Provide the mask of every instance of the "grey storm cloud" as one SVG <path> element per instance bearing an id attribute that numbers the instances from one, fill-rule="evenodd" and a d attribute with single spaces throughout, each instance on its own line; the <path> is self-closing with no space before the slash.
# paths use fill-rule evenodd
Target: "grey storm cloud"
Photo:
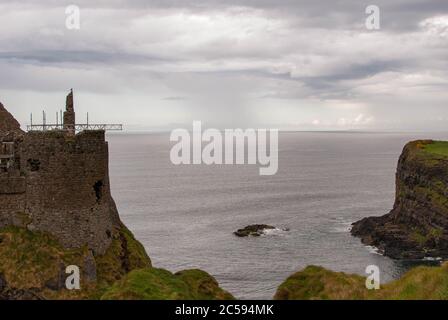
<path id="1" fill-rule="evenodd" d="M 231 7 L 243 7 L 268 10 L 274 13 L 297 16 L 315 25 L 319 24 L 324 27 L 343 28 L 346 24 L 359 23 L 359 13 L 369 5 L 374 4 L 384 9 L 384 22 L 390 27 L 402 28 L 416 27 L 416 22 L 428 17 L 448 11 L 448 2 L 444 0 L 432 0 L 428 1 L 418 0 L 379 0 L 373 1 L 345 0 L 321 1 L 297 0 L 156 0 L 98 0 L 94 1 L 86 0 L 77 0 L 72 3 L 87 8 L 109 9 L 108 8 L 145 10 L 157 8 L 162 9 L 184 9 L 201 12 Z M 7 1 L 13 3 L 52 7 L 62 4 L 57 0 L 22 0 L 18 1 Z"/>
<path id="2" fill-rule="evenodd" d="M 446 127 L 448 90 L 448 2 L 444 0 L 380 0 L 372 1 L 346 0 L 324 1 L 270 0 L 101 0 L 76 0 L 72 2 L 81 9 L 81 30 L 68 30 L 65 26 L 65 4 L 55 0 L 22 0 L 0 2 L 0 18 L 2 22 L 0 33 L 0 100 L 24 122 L 28 113 L 36 109 L 35 100 L 47 105 L 58 104 L 66 89 L 74 87 L 78 95 L 81 110 L 88 109 L 94 115 L 108 117 L 141 127 L 160 128 L 173 123 L 189 123 L 196 118 L 217 126 L 267 125 L 290 129 L 370 128 L 413 129 L 415 125 L 432 129 Z M 368 31 L 364 24 L 366 17 L 365 8 L 372 3 L 381 9 L 381 30 Z M 431 115 L 424 110 L 431 105 Z"/>
<path id="3" fill-rule="evenodd" d="M 31 51 L 0 52 L 0 60 L 13 61 L 20 61 L 24 63 L 46 63 L 50 64 L 73 63 L 89 64 L 102 63 L 118 63 L 141 64 L 152 64 L 168 62 L 171 60 L 166 58 L 147 55 L 142 55 L 122 53 L 115 53 L 98 51 L 54 50 L 35 50 Z"/>

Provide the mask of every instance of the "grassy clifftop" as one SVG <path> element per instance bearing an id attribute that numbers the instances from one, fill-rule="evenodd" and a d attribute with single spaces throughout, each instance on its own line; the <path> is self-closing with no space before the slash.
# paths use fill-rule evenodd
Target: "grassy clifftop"
<path id="1" fill-rule="evenodd" d="M 279 287 L 274 298 L 276 300 L 314 300 L 319 299 L 323 300 L 330 299 L 359 299 L 363 297 L 364 293 L 363 284 L 365 280 L 361 276 L 355 275 L 348 275 L 341 273 L 333 272 L 317 266 L 308 266 L 302 271 L 296 273 L 291 276 L 283 283 Z"/>
<path id="2" fill-rule="evenodd" d="M 422 149 L 427 152 L 430 153 L 434 154 L 448 157 L 448 142 L 446 141 L 432 141 L 434 142 L 422 146 Z"/>
<path id="3" fill-rule="evenodd" d="M 149 268 L 150 269 L 135 270 L 113 285 L 101 298 L 105 300 L 234 300 L 233 296 L 219 287 L 217 281 L 211 276 L 205 272 L 200 270 L 187 270 L 174 274 L 166 270 L 161 269 Z"/>
<path id="4" fill-rule="evenodd" d="M 94 256 L 87 246 L 76 249 L 67 249 L 62 247 L 54 237 L 47 233 L 30 231 L 24 228 L 10 227 L 0 230 L 0 300 L 7 299 L 15 300 L 20 299 L 135 299 L 139 300 L 146 299 L 158 300 L 175 299 L 200 300 L 222 300 L 235 299 L 232 295 L 220 288 L 216 280 L 204 271 L 198 270 L 188 270 L 173 274 L 166 270 L 152 268 L 151 262 L 143 247 L 124 225 L 114 231 L 112 244 L 103 256 Z M 66 266 L 75 265 L 80 268 L 80 290 L 66 290 L 65 282 L 69 274 L 65 274 Z"/>
<path id="5" fill-rule="evenodd" d="M 143 247 L 123 225 L 121 228 L 114 231 L 112 244 L 105 254 L 101 256 L 94 256 L 87 246 L 76 249 L 66 249 L 61 246 L 56 239 L 49 234 L 41 232 L 33 232 L 23 228 L 10 227 L 0 230 L 0 298 L 7 299 L 86 299 L 98 297 L 106 288 L 132 270 L 140 268 L 151 267 L 151 262 Z M 68 291 L 65 287 L 65 280 L 68 275 L 65 271 L 68 265 L 75 265 L 79 267 L 81 272 L 81 290 Z"/>
<path id="6" fill-rule="evenodd" d="M 381 286 L 380 290 L 367 290 L 365 286 L 365 278 L 358 275 L 353 275 L 335 272 L 327 270 L 321 267 L 313 266 L 308 267 L 288 278 L 278 289 L 274 299 L 281 300 L 372 300 L 448 300 L 448 262 L 440 267 L 418 267 L 408 272 L 400 279 Z"/>

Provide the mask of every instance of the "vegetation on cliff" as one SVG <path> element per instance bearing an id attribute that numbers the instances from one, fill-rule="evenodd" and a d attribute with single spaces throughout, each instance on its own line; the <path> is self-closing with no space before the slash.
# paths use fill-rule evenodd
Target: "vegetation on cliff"
<path id="1" fill-rule="evenodd" d="M 420 147 L 425 151 L 434 154 L 448 157 L 448 142 L 444 141 L 432 141 L 434 142 L 425 144 L 422 146 Z"/>
<path id="2" fill-rule="evenodd" d="M 132 270 L 151 267 L 151 261 L 142 244 L 134 238 L 133 234 L 122 224 L 122 227 L 116 231 L 111 245 L 105 254 L 96 258 L 96 263 L 98 271 L 98 282 L 102 285 L 108 285 L 120 279 Z"/>
<path id="3" fill-rule="evenodd" d="M 114 284 L 101 298 L 105 300 L 230 300 L 234 299 L 232 295 L 220 288 L 216 280 L 211 276 L 205 272 L 200 270 L 186 270 L 175 274 L 163 269 L 150 268 L 146 269 L 136 270 L 131 272 L 121 280 Z"/>
<path id="4" fill-rule="evenodd" d="M 362 277 L 357 275 L 347 275 L 326 270 L 324 268 L 316 266 L 308 266 L 303 271 L 296 273 L 291 276 L 283 283 L 279 287 L 274 298 L 276 300 L 299 300 L 330 299 L 355 299 L 361 297 L 364 290 L 362 287 L 364 281 Z"/>
<path id="5" fill-rule="evenodd" d="M 314 266 L 310 266 L 288 278 L 285 282 L 281 284 L 276 293 L 273 299 L 280 300 L 314 300 L 318 299 L 325 300 L 444 300 L 448 299 L 448 262 L 439 267 L 418 267 L 413 269 L 404 275 L 401 279 L 382 285 L 379 290 L 367 290 L 365 284 L 366 279 L 358 275 L 353 275 L 337 272 L 330 271 L 320 267 Z"/>
<path id="6" fill-rule="evenodd" d="M 75 249 L 66 249 L 50 234 L 18 227 L 6 227 L 0 231 L 0 299 L 131 299 L 154 299 L 158 300 L 175 299 L 200 300 L 223 300 L 234 299 L 232 295 L 220 288 L 216 280 L 204 271 L 198 270 L 188 270 L 173 274 L 166 270 L 152 268 L 151 262 L 143 247 L 123 224 L 120 229 L 114 230 L 112 244 L 104 255 L 94 256 L 87 246 Z M 66 290 L 65 281 L 69 275 L 65 272 L 68 265 L 74 265 L 79 267 L 81 272 L 80 282 L 81 290 Z"/>
<path id="7" fill-rule="evenodd" d="M 151 262 L 143 247 L 124 226 L 114 232 L 112 244 L 105 254 L 101 256 L 94 256 L 87 246 L 75 249 L 64 249 L 57 240 L 50 234 L 36 231 L 32 232 L 24 228 L 14 227 L 6 227 L 0 231 L 0 298 L 5 299 L 86 299 L 99 297 L 106 288 L 132 270 L 140 268 L 151 267 Z M 65 280 L 68 275 L 64 271 L 68 265 L 77 265 L 81 271 L 81 290 L 74 290 L 70 291 L 65 288 Z"/>

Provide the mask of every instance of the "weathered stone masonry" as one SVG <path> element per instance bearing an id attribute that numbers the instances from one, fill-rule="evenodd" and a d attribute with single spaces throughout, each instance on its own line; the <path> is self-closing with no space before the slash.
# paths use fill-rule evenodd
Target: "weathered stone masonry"
<path id="1" fill-rule="evenodd" d="M 102 254 L 109 247 L 114 229 L 121 224 L 114 201 L 111 197 L 108 170 L 108 148 L 104 131 L 84 131 L 75 135 L 71 130 L 33 131 L 26 133 L 17 130 L 11 131 L 13 124 L 0 124 L 0 142 L 3 146 L 14 144 L 13 157 L 5 160 L 0 168 L 0 228 L 10 225 L 23 226 L 31 230 L 37 230 L 52 233 L 67 249 L 87 245 L 95 254 Z M 74 122 L 74 113 L 71 96 L 67 101 L 67 110 L 64 118 Z M 12 116 L 0 120 L 12 122 Z M 4 150 L 0 154 L 5 153 L 12 153 Z M 7 131 L 1 129 L 6 126 Z"/>

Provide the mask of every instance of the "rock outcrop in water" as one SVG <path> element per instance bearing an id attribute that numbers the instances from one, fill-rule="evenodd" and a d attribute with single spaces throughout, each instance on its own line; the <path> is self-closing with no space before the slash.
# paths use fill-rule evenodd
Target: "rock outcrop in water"
<path id="1" fill-rule="evenodd" d="M 406 145 L 399 160 L 396 178 L 396 198 L 394 206 L 390 213 L 381 217 L 369 217 L 354 223 L 351 231 L 354 236 L 360 237 L 363 243 L 377 247 L 384 255 L 398 259 L 420 259 L 426 257 L 448 257 L 448 142 L 437 142 L 428 140 L 411 142 Z"/>
<path id="2" fill-rule="evenodd" d="M 270 230 L 277 229 L 274 227 L 269 225 L 261 224 L 257 224 L 255 225 L 250 225 L 245 227 L 245 228 L 237 230 L 234 234 L 239 237 L 244 237 L 253 236 L 257 237 L 263 235 L 266 230 Z"/>

